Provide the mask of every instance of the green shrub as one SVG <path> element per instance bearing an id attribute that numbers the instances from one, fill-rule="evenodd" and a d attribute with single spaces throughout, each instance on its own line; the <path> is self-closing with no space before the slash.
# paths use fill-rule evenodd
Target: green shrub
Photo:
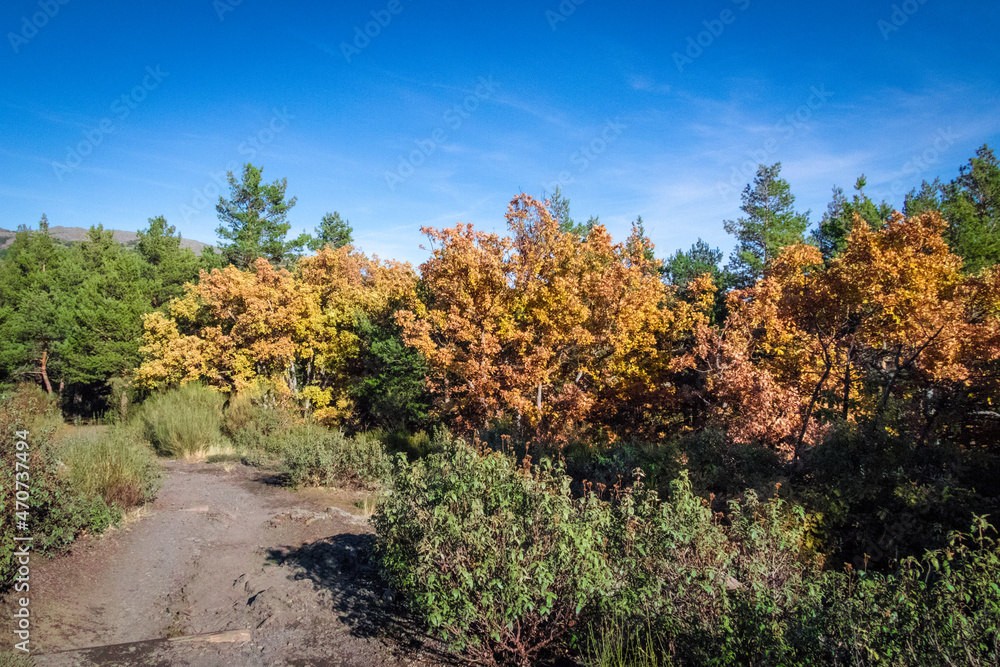
<path id="1" fill-rule="evenodd" d="M 608 487 L 627 484 L 635 478 L 637 469 L 642 471 L 644 485 L 665 494 L 669 492 L 670 483 L 677 478 L 681 470 L 680 452 L 675 441 L 669 441 L 659 444 L 653 444 L 641 442 L 618 442 L 607 445 L 585 442 L 573 442 L 562 451 L 566 459 L 567 473 L 576 481 L 585 480 Z"/>
<path id="2" fill-rule="evenodd" d="M 150 397 L 141 407 L 139 415 L 143 428 L 143 435 L 153 446 L 158 454 L 173 457 L 186 457 L 204 455 L 223 449 L 228 445 L 221 432 L 222 408 L 225 400 L 222 394 L 210 388 L 193 383 Z"/>
<path id="3" fill-rule="evenodd" d="M 543 651 L 560 647 L 591 604 L 612 586 L 611 570 L 603 552 L 603 535 L 611 518 L 608 504 L 591 495 L 575 500 L 561 468 L 545 462 L 526 475 L 509 456 L 496 452 L 479 452 L 459 441 L 438 453 L 404 467 L 396 477 L 394 489 L 382 501 L 372 519 L 378 535 L 378 551 L 385 575 L 433 630 L 480 659 L 530 665 Z"/>
<path id="4" fill-rule="evenodd" d="M 443 451 L 448 438 L 447 431 L 439 427 L 434 429 L 431 434 L 424 430 L 413 433 L 406 431 L 391 431 L 384 434 L 381 439 L 387 450 L 392 453 L 404 453 L 410 461 L 428 456 L 430 454 Z"/>
<path id="5" fill-rule="evenodd" d="M 231 398 L 224 413 L 223 430 L 237 448 L 244 452 L 259 451 L 271 454 L 280 454 L 284 443 L 283 436 L 303 421 L 294 405 L 282 394 L 275 391 L 267 383 L 259 382 Z"/>
<path id="6" fill-rule="evenodd" d="M 869 574 L 852 570 L 828 577 L 831 601 L 825 625 L 828 664 L 904 665 L 939 666 L 963 664 L 975 667 L 1000 664 L 1000 544 L 995 537 L 996 531 L 981 517 L 977 517 L 969 533 L 953 533 L 946 548 L 928 551 L 920 558 L 906 558 L 895 575 Z"/>
<path id="7" fill-rule="evenodd" d="M 549 651 L 577 650 L 591 665 L 791 666 L 796 665 L 1000 665 L 1000 541 L 982 516 L 969 534 L 953 533 L 945 547 L 896 563 L 894 573 L 824 572 L 809 551 L 806 512 L 800 507 L 747 489 L 723 517 L 696 494 L 686 471 L 671 483 L 664 500 L 640 483 L 594 493 L 590 482 L 574 495 L 560 465 L 516 466 L 513 456 L 456 443 L 410 465 L 400 456 L 394 489 L 381 500 L 373 519 L 377 534 L 377 555 L 386 578 L 430 629 L 479 660 L 532 664 Z"/>
<path id="8" fill-rule="evenodd" d="M 303 424 L 281 437 L 281 449 L 293 484 L 297 486 L 328 486 L 338 483 L 349 482 L 365 488 L 373 488 L 387 484 L 392 471 L 392 462 L 376 433 L 361 433 L 350 439 L 338 430 L 331 431 L 317 424 Z"/>
<path id="9" fill-rule="evenodd" d="M 73 489 L 84 495 L 101 497 L 109 505 L 122 509 L 126 509 L 153 499 L 161 485 L 161 472 L 155 456 L 147 443 L 142 440 L 135 428 L 116 426 L 101 432 L 89 432 L 67 437 L 60 451 L 61 460 L 68 468 L 69 479 Z"/>
<path id="10" fill-rule="evenodd" d="M 107 505 L 101 497 L 81 495 L 71 487 L 65 468 L 58 459 L 55 441 L 57 431 L 62 427 L 62 419 L 53 401 L 35 385 L 23 385 L 0 396 L 0 528 L 0 589 L 9 586 L 17 566 L 14 556 L 14 536 L 25 534 L 16 530 L 16 472 L 27 472 L 30 481 L 28 524 L 32 542 L 32 553 L 39 554 L 65 547 L 83 531 L 101 532 L 120 519 L 120 511 Z M 28 457 L 19 457 L 17 432 L 28 430 Z M 23 467 L 18 471 L 17 463 Z"/>

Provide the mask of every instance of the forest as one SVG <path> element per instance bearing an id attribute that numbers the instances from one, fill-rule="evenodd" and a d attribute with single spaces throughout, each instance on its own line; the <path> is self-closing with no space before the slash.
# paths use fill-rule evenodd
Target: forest
<path id="1" fill-rule="evenodd" d="M 51 238 L 44 214 L 35 229 L 21 228 L 0 257 L 0 426 L 3 439 L 1 572 L 8 585 L 13 575 L 15 434 L 26 428 L 44 435 L 32 451 L 37 550 L 57 552 L 84 531 L 99 532 L 157 493 L 157 456 L 231 461 L 281 471 L 295 487 L 347 482 L 375 492 L 373 563 L 413 618 L 465 661 L 526 665 L 578 661 L 588 665 L 988 665 L 1000 663 L 1000 445 L 1000 163 L 986 144 L 948 181 L 915 183 L 900 209 L 868 197 L 864 175 L 848 193 L 838 186 L 818 222 L 799 209 L 779 163 L 761 166 L 743 192 L 739 218 L 723 221 L 736 246 L 729 255 L 700 240 L 690 248 L 659 255 L 638 217 L 627 239 L 614 239 L 596 217 L 575 221 L 563 192 L 512 197 L 501 234 L 472 227 L 426 228 L 428 258 L 420 267 L 367 255 L 353 245 L 351 224 L 338 213 L 324 215 L 313 234 L 289 238 L 288 212 L 297 204 L 284 178 L 268 182 L 261 167 L 246 163 L 217 205 L 219 245 L 195 256 L 163 216 L 150 218 L 133 247 L 119 244 L 99 225 L 82 242 L 63 244 Z M 108 424 L 105 440 L 61 442 L 56 435 L 62 422 Z"/>

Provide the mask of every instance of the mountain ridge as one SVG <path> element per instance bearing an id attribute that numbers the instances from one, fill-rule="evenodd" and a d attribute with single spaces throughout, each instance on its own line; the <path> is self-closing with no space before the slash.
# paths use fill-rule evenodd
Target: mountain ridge
<path id="1" fill-rule="evenodd" d="M 86 240 L 89 229 L 78 227 L 50 226 L 49 233 L 52 238 L 65 243 L 72 243 Z M 134 247 L 138 240 L 138 235 L 135 231 L 111 230 L 115 241 L 127 246 Z M 200 256 L 204 248 L 212 245 L 195 240 L 181 238 L 180 248 L 190 248 L 196 255 Z M 0 228 L 0 251 L 5 250 L 13 243 L 17 231 Z"/>

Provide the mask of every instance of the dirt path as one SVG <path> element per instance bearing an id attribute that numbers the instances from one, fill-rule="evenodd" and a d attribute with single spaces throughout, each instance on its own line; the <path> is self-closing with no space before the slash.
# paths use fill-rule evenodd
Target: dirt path
<path id="1" fill-rule="evenodd" d="M 437 659 L 397 613 L 389 593 L 380 587 L 365 556 L 372 539 L 370 530 L 352 505 L 358 494 L 324 491 L 296 493 L 274 484 L 272 474 L 238 465 L 166 463 L 165 484 L 148 516 L 128 528 L 78 542 L 71 554 L 39 564 L 32 573 L 33 654 L 38 665 L 383 665 L 436 664 Z"/>

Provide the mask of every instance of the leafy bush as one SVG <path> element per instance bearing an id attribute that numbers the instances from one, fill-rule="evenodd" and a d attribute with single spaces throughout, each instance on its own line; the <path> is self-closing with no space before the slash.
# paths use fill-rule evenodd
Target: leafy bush
<path id="1" fill-rule="evenodd" d="M 644 485 L 663 493 L 669 492 L 671 482 L 676 479 L 681 469 L 680 452 L 675 441 L 668 441 L 659 445 L 641 442 L 619 442 L 603 446 L 596 443 L 580 442 L 571 443 L 563 451 L 566 461 L 567 472 L 576 482 L 585 480 L 608 487 L 629 483 L 636 475 L 637 469 L 642 471 Z"/>
<path id="2" fill-rule="evenodd" d="M 30 490 L 28 514 L 33 553 L 44 553 L 64 547 L 83 531 L 101 532 L 120 518 L 120 511 L 110 506 L 99 496 L 87 496 L 74 491 L 65 472 L 65 468 L 58 459 L 54 436 L 63 423 L 58 410 L 51 399 L 35 385 L 23 385 L 0 396 L 0 510 L 0 588 L 9 585 L 17 566 L 13 553 L 16 522 L 15 486 L 17 469 L 17 462 L 28 466 Z M 29 430 L 27 457 L 19 457 L 17 432 Z"/>
<path id="3" fill-rule="evenodd" d="M 828 641 L 827 664 L 859 664 L 940 666 L 961 664 L 975 667 L 1000 664 L 1000 545 L 995 536 L 996 530 L 982 517 L 976 517 L 969 533 L 953 533 L 946 548 L 927 551 L 922 557 L 903 560 L 896 575 L 870 575 L 852 570 L 830 577 L 831 602 L 825 624 Z"/>
<path id="4" fill-rule="evenodd" d="M 281 438 L 281 448 L 293 484 L 304 486 L 327 486 L 342 482 L 349 482 L 365 488 L 374 488 L 387 483 L 392 470 L 392 462 L 376 433 L 363 433 L 350 438 L 338 430 L 331 431 L 317 424 L 303 424 Z"/>
<path id="5" fill-rule="evenodd" d="M 227 443 L 221 433 L 222 409 L 225 399 L 219 392 L 195 383 L 190 383 L 179 388 L 152 396 L 141 407 L 139 417 L 143 426 L 143 435 L 160 455 L 175 457 L 187 457 L 203 455 L 226 447 Z"/>
<path id="6" fill-rule="evenodd" d="M 587 608 L 612 585 L 611 570 L 602 549 L 603 534 L 611 518 L 610 507 L 592 495 L 575 500 L 561 469 L 546 462 L 526 474 L 506 455 L 496 452 L 478 452 L 460 441 L 445 450 L 402 468 L 392 492 L 381 502 L 372 520 L 379 537 L 378 550 L 385 573 L 395 588 L 407 596 L 413 609 L 436 631 L 482 660 L 530 665 L 544 650 L 559 647 Z"/>
<path id="7" fill-rule="evenodd" d="M 133 427 L 117 426 L 102 432 L 89 432 L 71 436 L 65 440 L 60 451 L 60 457 L 68 469 L 69 479 L 74 490 L 88 496 L 99 496 L 110 506 L 125 509 L 152 500 L 161 485 L 161 474 L 155 455 Z"/>

